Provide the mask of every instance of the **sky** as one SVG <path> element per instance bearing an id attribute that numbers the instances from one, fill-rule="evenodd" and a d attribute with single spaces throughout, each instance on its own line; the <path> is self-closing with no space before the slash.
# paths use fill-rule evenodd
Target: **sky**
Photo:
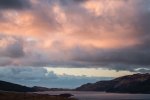
<path id="1" fill-rule="evenodd" d="M 3 80 L 17 83 L 29 86 L 35 86 L 33 85 L 51 87 L 73 88 L 88 82 L 95 82 L 101 80 L 108 80 L 117 77 L 137 73 L 150 73 L 150 19 L 150 0 L 0 0 L 0 80 Z"/>

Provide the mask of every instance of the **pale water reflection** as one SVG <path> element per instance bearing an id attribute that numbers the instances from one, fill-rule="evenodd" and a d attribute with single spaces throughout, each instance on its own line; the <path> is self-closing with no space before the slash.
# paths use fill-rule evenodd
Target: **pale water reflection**
<path id="1" fill-rule="evenodd" d="M 129 94 L 113 93 L 97 92 L 85 92 L 81 91 L 83 92 L 79 91 L 49 91 L 45 92 L 37 92 L 41 94 L 45 94 L 56 95 L 64 93 L 70 93 L 74 95 L 74 97 L 78 99 L 79 100 L 150 100 L 150 94 Z"/>

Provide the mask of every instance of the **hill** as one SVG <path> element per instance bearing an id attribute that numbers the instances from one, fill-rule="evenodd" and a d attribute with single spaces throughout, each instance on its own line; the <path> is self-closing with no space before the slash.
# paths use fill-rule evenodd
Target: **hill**
<path id="1" fill-rule="evenodd" d="M 34 92 L 35 90 L 29 87 L 24 86 L 12 83 L 3 81 L 0 81 L 0 90 L 3 91 L 9 91 L 22 92 Z"/>
<path id="2" fill-rule="evenodd" d="M 150 93 L 150 74 L 146 73 L 147 74 L 137 74 L 129 75 L 117 78 L 112 80 L 106 81 L 101 81 L 94 83 L 88 83 L 81 86 L 75 89 L 75 90 L 80 91 L 100 91 L 111 92 L 126 93 Z"/>
<path id="3" fill-rule="evenodd" d="M 71 89 L 56 88 L 49 88 L 37 86 L 31 87 L 24 86 L 17 84 L 4 81 L 0 81 L 0 91 L 7 91 L 22 92 L 32 92 L 47 91 L 71 91 Z"/>

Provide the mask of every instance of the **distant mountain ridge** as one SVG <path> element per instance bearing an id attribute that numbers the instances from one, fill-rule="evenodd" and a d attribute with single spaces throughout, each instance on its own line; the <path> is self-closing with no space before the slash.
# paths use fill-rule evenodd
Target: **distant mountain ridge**
<path id="1" fill-rule="evenodd" d="M 45 91 L 71 91 L 71 89 L 58 88 L 49 88 L 37 86 L 32 87 L 32 89 L 36 91 L 42 91 L 40 92 Z"/>
<path id="2" fill-rule="evenodd" d="M 104 81 L 99 81 L 95 83 L 88 83 L 81 86 L 73 90 L 80 91 L 101 91 L 110 92 L 127 93 L 150 93 L 150 74 L 146 73 L 148 74 L 137 74 L 129 75 L 117 78 L 112 80 Z M 69 89 L 53 88 L 48 88 L 35 86 L 33 87 L 29 87 L 16 84 L 8 82 L 2 81 L 0 81 L 0 91 L 7 91 L 24 92 L 30 92 L 47 91 L 66 91 Z"/>
<path id="3" fill-rule="evenodd" d="M 71 91 L 71 89 L 56 88 L 50 88 L 42 87 L 38 86 L 30 87 L 25 86 L 13 83 L 4 81 L 0 81 L 0 91 L 6 91 L 21 92 L 32 92 L 47 91 Z"/>
<path id="4" fill-rule="evenodd" d="M 129 75 L 117 78 L 112 80 L 106 81 L 101 81 L 94 83 L 88 83 L 81 86 L 75 89 L 75 90 L 80 91 L 99 91 L 112 92 L 127 93 L 150 93 L 150 74 L 148 73 L 144 74 L 137 74 Z"/>
<path id="5" fill-rule="evenodd" d="M 12 83 L 3 81 L 0 81 L 0 90 L 3 91 L 8 91 L 21 92 L 34 92 L 35 90 L 29 87 L 24 86 Z"/>

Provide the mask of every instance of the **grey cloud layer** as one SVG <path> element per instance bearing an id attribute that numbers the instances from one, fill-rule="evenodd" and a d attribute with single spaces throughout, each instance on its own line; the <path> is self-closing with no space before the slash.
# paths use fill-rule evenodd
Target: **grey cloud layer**
<path id="1" fill-rule="evenodd" d="M 17 10 L 26 8 L 30 7 L 30 5 L 29 0 L 0 0 L 0 9 L 19 9 Z"/>
<path id="2" fill-rule="evenodd" d="M 60 87 L 61 88 L 74 88 L 79 86 L 85 83 L 91 82 L 95 82 L 99 80 L 107 80 L 112 78 L 106 77 L 91 77 L 81 76 L 65 75 L 58 75 L 53 72 L 49 72 L 45 69 L 41 67 L 40 68 L 30 67 L 24 68 L 26 67 L 21 68 L 17 68 L 13 67 L 12 68 L 6 67 L 4 68 L 0 68 L 0 80 L 2 80 L 16 83 L 29 86 L 44 86 L 52 88 Z"/>

